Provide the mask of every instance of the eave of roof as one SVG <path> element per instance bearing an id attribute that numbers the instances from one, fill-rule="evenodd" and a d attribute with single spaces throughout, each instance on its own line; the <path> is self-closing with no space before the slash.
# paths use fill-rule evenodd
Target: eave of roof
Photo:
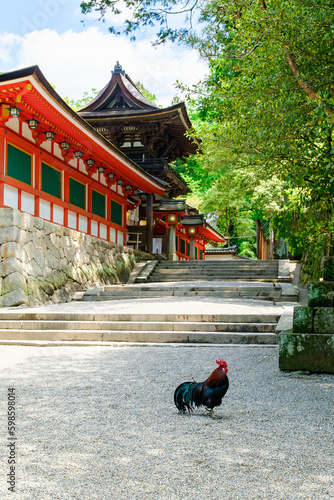
<path id="1" fill-rule="evenodd" d="M 86 119 L 92 120 L 101 120 L 106 119 L 121 120 L 128 116 L 132 119 L 146 119 L 157 118 L 161 119 L 166 117 L 170 118 L 174 116 L 179 116 L 186 130 L 190 130 L 192 127 L 190 120 L 187 113 L 185 103 L 181 102 L 169 107 L 163 108 L 147 109 L 107 109 L 91 111 L 89 110 L 85 111 L 86 107 L 79 110 L 79 114 Z"/>
<path id="2" fill-rule="evenodd" d="M 223 243 L 225 242 L 225 239 L 223 235 L 222 235 L 216 230 L 206 222 L 203 227 L 199 226 L 199 234 L 201 235 L 208 240 L 211 241 Z"/>
<path id="3" fill-rule="evenodd" d="M 55 116 L 60 113 L 64 119 L 68 121 L 68 127 L 72 133 L 77 132 L 81 137 L 86 136 L 86 142 L 94 145 L 96 155 L 103 150 L 105 155 L 111 157 L 116 164 L 115 168 L 121 171 L 122 174 L 127 177 L 130 182 L 137 180 L 147 192 L 164 194 L 164 187 L 126 156 L 103 136 L 96 131 L 88 122 L 69 107 L 57 93 L 45 78 L 38 65 L 22 69 L 0 74 L 0 88 L 6 85 L 11 85 L 28 82 L 32 84 L 36 91 L 39 99 L 39 104 Z M 23 97 L 26 101 L 29 97 L 28 90 Z M 46 103 L 51 106 L 50 110 L 46 107 Z M 7 104 L 3 100 L 2 104 Z"/>

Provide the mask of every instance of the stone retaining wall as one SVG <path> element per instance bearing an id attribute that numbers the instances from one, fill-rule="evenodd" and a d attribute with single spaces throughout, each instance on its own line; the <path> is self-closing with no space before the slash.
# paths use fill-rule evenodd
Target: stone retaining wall
<path id="1" fill-rule="evenodd" d="M 43 304 L 65 302 L 70 301 L 76 291 L 86 289 L 91 286 L 96 286 L 106 284 L 117 284 L 126 282 L 135 262 L 139 258 L 132 249 L 98 239 L 83 233 L 75 231 L 19 211 L 14 209 L 0 209 L 0 307 L 15 306 L 23 304 L 31 306 Z"/>

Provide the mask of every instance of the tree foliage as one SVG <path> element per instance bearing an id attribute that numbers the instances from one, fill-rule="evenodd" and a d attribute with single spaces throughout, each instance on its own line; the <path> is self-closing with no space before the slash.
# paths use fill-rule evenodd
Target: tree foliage
<path id="1" fill-rule="evenodd" d="M 157 106 L 157 99 L 156 95 L 148 91 L 141 82 L 137 81 L 135 84 L 135 85 L 142 94 L 153 104 Z"/>
<path id="2" fill-rule="evenodd" d="M 334 162 L 333 130 L 334 108 L 334 8 L 332 0 L 213 0 L 206 1 L 146 0 L 126 0 L 122 2 L 131 14 L 124 27 L 125 32 L 133 34 L 141 27 L 156 27 L 156 44 L 163 43 L 168 39 L 185 43 L 197 49 L 210 63 L 210 74 L 201 84 L 189 89 L 183 87 L 193 108 L 197 134 L 201 137 L 204 162 L 202 167 L 212 172 L 219 172 L 220 177 L 207 192 L 207 204 L 210 197 L 210 189 L 218 190 L 222 207 L 227 190 L 230 204 L 239 198 L 233 187 L 249 194 L 250 207 L 264 217 L 270 218 L 279 235 L 288 239 L 291 247 L 297 252 L 303 250 L 307 267 L 314 257 L 329 251 L 333 224 Z M 93 0 L 81 3 L 83 12 L 97 11 L 102 17 L 108 8 L 117 15 L 121 2 L 116 0 Z M 226 190 L 227 182 L 233 185 Z"/>
<path id="3" fill-rule="evenodd" d="M 80 99 L 74 100 L 76 99 L 72 99 L 67 96 L 63 98 L 66 103 L 75 111 L 79 110 L 88 104 L 100 91 L 95 88 L 93 88 L 90 93 L 86 91 L 85 91 L 83 95 Z"/>

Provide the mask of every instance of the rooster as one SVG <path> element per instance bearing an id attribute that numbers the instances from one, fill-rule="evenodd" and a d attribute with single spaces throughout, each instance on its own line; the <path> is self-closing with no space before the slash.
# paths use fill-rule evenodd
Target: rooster
<path id="1" fill-rule="evenodd" d="M 222 359 L 215 362 L 219 365 L 204 382 L 196 383 L 195 381 L 191 382 L 184 382 L 177 387 L 174 394 L 174 401 L 176 406 L 180 412 L 185 412 L 187 408 L 189 412 L 192 411 L 194 406 L 198 407 L 204 405 L 212 417 L 214 413 L 214 407 L 219 406 L 229 387 L 229 381 L 227 375 L 228 370 L 226 361 Z"/>

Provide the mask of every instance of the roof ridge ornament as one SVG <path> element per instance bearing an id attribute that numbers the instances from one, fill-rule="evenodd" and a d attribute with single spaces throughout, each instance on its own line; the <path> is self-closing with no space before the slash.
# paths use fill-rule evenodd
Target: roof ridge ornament
<path id="1" fill-rule="evenodd" d="M 118 60 L 114 67 L 114 70 L 110 73 L 112 73 L 112 75 L 116 73 L 120 73 L 124 75 L 125 74 L 125 70 L 122 69 L 122 65 L 119 64 L 119 62 Z"/>

